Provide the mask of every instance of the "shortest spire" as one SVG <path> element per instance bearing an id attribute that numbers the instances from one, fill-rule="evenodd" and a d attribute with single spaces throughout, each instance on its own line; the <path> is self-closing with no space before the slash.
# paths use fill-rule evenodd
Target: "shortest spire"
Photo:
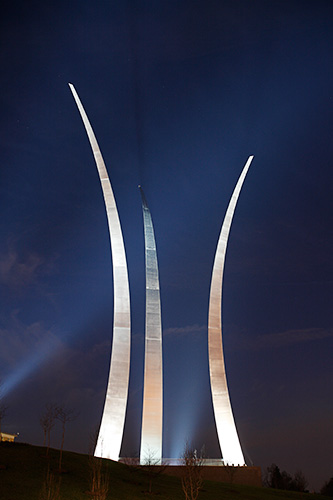
<path id="1" fill-rule="evenodd" d="M 145 330 L 145 352 L 144 385 L 141 438 L 140 457 L 140 464 L 143 465 L 153 462 L 157 464 L 162 464 L 163 407 L 163 385 L 162 362 L 162 335 L 161 312 L 158 266 L 155 239 L 151 215 L 142 188 L 139 186 L 142 199 L 144 226 L 145 248 L 146 286 L 146 307 Z"/>

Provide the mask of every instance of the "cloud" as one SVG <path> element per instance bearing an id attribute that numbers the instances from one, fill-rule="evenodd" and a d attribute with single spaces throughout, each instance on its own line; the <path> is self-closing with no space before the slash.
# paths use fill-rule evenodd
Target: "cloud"
<path id="1" fill-rule="evenodd" d="M 51 359 L 67 350 L 64 344 L 51 329 L 46 329 L 42 321 L 37 321 L 30 324 L 24 324 L 18 318 L 18 311 L 14 311 L 11 316 L 10 320 L 6 327 L 0 329 L 0 354 L 1 378 L 3 394 L 7 395 L 16 388 L 47 362 L 49 365 Z"/>
<path id="2" fill-rule="evenodd" d="M 19 310 L 14 310 L 11 315 L 6 327 L 0 328 L 0 359 L 2 367 L 9 369 L 29 357 L 33 353 L 44 350 L 44 345 L 57 346 L 61 343 L 57 336 L 40 321 L 36 321 L 30 324 L 25 324 L 18 319 Z"/>
<path id="3" fill-rule="evenodd" d="M 208 328 L 207 325 L 201 325 L 195 324 L 193 325 L 189 325 L 182 327 L 173 327 L 162 329 L 162 339 L 174 337 L 176 338 L 183 337 L 189 335 L 193 336 L 197 336 L 203 332 L 207 332 Z M 132 338 L 131 336 L 132 343 L 140 343 L 144 342 L 144 333 L 140 332 L 141 333 L 132 333 Z"/>
<path id="4" fill-rule="evenodd" d="M 288 346 L 314 341 L 318 341 L 333 337 L 333 328 L 309 328 L 305 329 L 295 329 L 269 334 L 259 335 L 253 338 L 247 337 L 243 335 L 240 338 L 239 346 L 249 349 L 258 350 L 273 348 L 282 348 Z"/>
<path id="5" fill-rule="evenodd" d="M 23 258 L 19 258 L 18 253 L 14 250 L 9 250 L 7 254 L 0 255 L 0 283 L 15 289 L 25 287 L 32 283 L 36 282 L 37 278 L 45 267 L 45 263 L 43 258 L 35 253 L 31 253 Z"/>
<path id="6" fill-rule="evenodd" d="M 177 336 L 196 335 L 203 332 L 207 332 L 207 326 L 205 325 L 201 325 L 196 324 L 192 325 L 188 325 L 183 327 L 171 327 L 164 330 L 163 331 L 163 336 Z"/>
<path id="7" fill-rule="evenodd" d="M 105 353 L 109 353 L 111 349 L 111 339 L 109 340 L 105 340 L 101 342 L 94 344 L 93 348 L 89 351 L 90 356 L 94 359 L 99 357 L 100 356 L 105 356 Z"/>

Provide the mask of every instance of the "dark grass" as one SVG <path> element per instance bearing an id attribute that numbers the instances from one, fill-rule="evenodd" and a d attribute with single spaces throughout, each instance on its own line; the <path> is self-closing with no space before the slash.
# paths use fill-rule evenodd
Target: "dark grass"
<path id="1" fill-rule="evenodd" d="M 94 498 L 89 493 L 91 486 L 90 478 L 91 472 L 88 456 L 70 452 L 63 452 L 62 473 L 58 471 L 59 455 L 59 450 L 50 449 L 48 459 L 46 455 L 46 448 L 18 443 L 0 443 L 0 500 L 39 500 L 48 469 L 53 475 L 53 481 L 61 481 L 60 488 L 60 500 L 87 500 Z M 109 485 L 108 500 L 134 500 L 152 498 L 163 500 L 179 500 L 184 499 L 180 479 L 160 474 L 152 481 L 152 494 L 148 494 L 149 482 L 149 477 L 143 469 L 134 469 L 125 465 L 104 459 L 104 470 L 109 476 Z M 210 481 L 205 481 L 199 495 L 198 500 L 255 500 L 282 499 L 299 500 L 303 499 L 316 500 L 322 500 L 328 498 L 317 494 L 304 494 L 264 488 L 226 484 Z"/>

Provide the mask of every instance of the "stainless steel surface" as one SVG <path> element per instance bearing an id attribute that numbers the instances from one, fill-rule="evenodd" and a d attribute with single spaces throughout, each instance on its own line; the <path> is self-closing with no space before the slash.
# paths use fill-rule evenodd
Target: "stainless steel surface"
<path id="1" fill-rule="evenodd" d="M 114 303 L 112 351 L 108 384 L 104 409 L 95 452 L 95 456 L 109 459 L 118 460 L 121 446 L 127 402 L 130 364 L 130 302 L 128 276 L 125 252 L 121 228 L 114 196 L 107 172 L 96 138 L 87 116 L 73 85 L 69 84 L 71 90 L 82 118 L 94 156 L 102 188 L 106 209 L 108 221 L 112 255 L 113 273 Z"/>
<path id="2" fill-rule="evenodd" d="M 244 180 L 253 158 L 251 155 L 247 161 L 239 178 L 231 198 L 223 223 L 217 247 L 213 269 L 210 292 L 208 327 L 208 341 L 210 374 L 211 388 L 215 418 L 222 456 L 225 464 L 245 465 L 244 459 L 239 440 L 232 412 L 227 383 L 223 353 L 222 336 L 222 321 L 221 317 L 222 307 L 222 289 L 224 265 L 226 251 L 231 224 L 237 202 Z"/>
<path id="3" fill-rule="evenodd" d="M 144 225 L 145 247 L 146 281 L 146 312 L 144 388 L 140 457 L 140 463 L 144 464 L 148 462 L 156 464 L 161 463 L 162 457 L 162 432 L 163 410 L 163 386 L 162 363 L 162 338 L 160 292 L 159 284 L 158 265 L 154 232 L 151 216 L 143 190 L 140 188 L 142 203 Z"/>

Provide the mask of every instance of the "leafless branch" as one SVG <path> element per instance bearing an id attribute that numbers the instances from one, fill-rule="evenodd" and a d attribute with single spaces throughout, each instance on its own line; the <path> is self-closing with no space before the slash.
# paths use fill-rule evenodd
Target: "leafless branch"
<path id="1" fill-rule="evenodd" d="M 61 472 L 62 461 L 63 449 L 66 428 L 66 424 L 76 419 L 78 415 L 72 409 L 66 408 L 62 406 L 58 406 L 57 405 L 55 418 L 61 422 L 62 426 L 62 435 L 60 451 L 59 466 L 59 472 Z"/>
<path id="2" fill-rule="evenodd" d="M 198 498 L 199 492 L 203 482 L 202 476 L 203 470 L 203 453 L 201 452 L 199 457 L 196 450 L 190 447 L 188 443 L 185 444 L 184 452 L 182 458 L 183 467 L 181 480 L 183 492 L 186 500 L 195 500 Z"/>

